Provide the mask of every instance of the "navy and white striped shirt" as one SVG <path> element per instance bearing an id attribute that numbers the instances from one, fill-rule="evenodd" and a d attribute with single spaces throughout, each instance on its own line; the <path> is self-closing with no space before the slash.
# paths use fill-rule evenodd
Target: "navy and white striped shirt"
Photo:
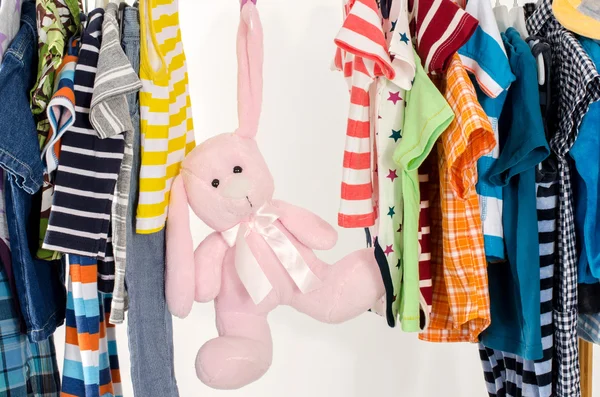
<path id="1" fill-rule="evenodd" d="M 102 36 L 102 29 L 104 10 L 98 9 L 90 12 L 88 22 L 82 37 L 79 58 L 75 73 L 76 122 L 63 136 L 59 165 L 56 176 L 55 193 L 51 210 L 48 229 L 44 242 L 44 248 L 65 253 L 81 255 L 105 260 L 106 264 L 99 263 L 99 282 L 111 283 L 114 278 L 114 266 L 109 237 L 111 209 L 116 183 L 124 153 L 124 143 L 123 134 L 101 139 L 91 125 L 89 116 Z"/>

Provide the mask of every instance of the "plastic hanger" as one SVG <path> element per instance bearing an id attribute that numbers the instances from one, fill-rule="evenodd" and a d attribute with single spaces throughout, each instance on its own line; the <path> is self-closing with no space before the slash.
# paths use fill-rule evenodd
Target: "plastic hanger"
<path id="1" fill-rule="evenodd" d="M 513 0 L 513 6 L 509 12 L 510 26 L 516 29 L 524 40 L 529 37 L 529 33 L 526 26 L 525 15 L 524 8 L 518 4 L 518 0 Z M 538 76 L 538 82 L 541 86 L 545 83 L 545 68 L 543 56 L 541 54 L 537 56 Z"/>
<path id="2" fill-rule="evenodd" d="M 501 4 L 499 0 L 496 0 L 495 6 L 493 10 L 498 27 L 501 33 L 503 33 L 511 26 L 510 24 L 508 7 Z"/>
<path id="3" fill-rule="evenodd" d="M 95 3 L 95 8 L 101 8 L 105 9 L 109 2 L 108 0 L 96 0 Z"/>
<path id="4" fill-rule="evenodd" d="M 514 0 L 513 6 L 509 12 L 510 25 L 517 30 L 520 34 L 522 39 L 525 40 L 529 35 L 526 25 L 524 8 L 518 5 L 518 0 Z"/>

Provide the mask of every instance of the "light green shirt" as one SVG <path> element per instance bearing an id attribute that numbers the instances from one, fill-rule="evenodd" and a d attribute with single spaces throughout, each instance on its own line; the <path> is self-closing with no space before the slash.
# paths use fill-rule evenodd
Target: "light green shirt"
<path id="1" fill-rule="evenodd" d="M 439 91 L 426 74 L 416 53 L 415 54 L 417 67 L 415 79 L 412 89 L 406 93 L 407 106 L 405 112 L 403 135 L 403 139 L 396 149 L 393 158 L 395 163 L 400 167 L 401 171 L 403 209 L 404 213 L 402 232 L 402 278 L 401 299 L 399 312 L 402 329 L 406 332 L 420 332 L 420 293 L 419 270 L 420 245 L 418 240 L 420 205 L 420 197 L 418 169 L 429 154 L 438 138 L 452 122 L 454 115 L 450 107 Z"/>

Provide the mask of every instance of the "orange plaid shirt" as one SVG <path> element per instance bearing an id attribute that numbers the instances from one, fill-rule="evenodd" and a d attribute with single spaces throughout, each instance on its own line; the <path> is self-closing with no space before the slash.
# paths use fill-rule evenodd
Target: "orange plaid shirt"
<path id="1" fill-rule="evenodd" d="M 483 232 L 478 198 L 475 187 L 477 180 L 477 160 L 495 147 L 496 143 L 491 124 L 478 102 L 475 90 L 458 56 L 455 54 L 445 75 L 434 81 L 447 100 L 456 117 L 437 143 L 437 154 L 433 150 L 429 160 L 437 162 L 438 167 L 432 166 L 433 173 L 430 194 L 432 225 L 431 233 L 432 247 L 432 261 L 433 303 L 429 327 L 419 335 L 420 339 L 433 342 L 477 342 L 479 334 L 490 325 L 490 308 L 486 259 L 484 249 Z"/>

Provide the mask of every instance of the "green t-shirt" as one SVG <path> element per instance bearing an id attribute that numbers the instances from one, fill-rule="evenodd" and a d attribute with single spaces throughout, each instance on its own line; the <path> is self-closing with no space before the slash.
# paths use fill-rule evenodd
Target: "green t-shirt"
<path id="1" fill-rule="evenodd" d="M 428 156 L 437 140 L 450 124 L 454 117 L 452 110 L 444 98 L 422 68 L 420 60 L 415 52 L 417 69 L 412 89 L 406 93 L 407 106 L 405 112 L 403 135 L 403 139 L 396 149 L 393 156 L 394 162 L 401 168 L 403 210 L 404 214 L 402 232 L 402 278 L 401 299 L 399 312 L 402 329 L 407 332 L 420 332 L 420 293 L 419 270 L 420 245 L 418 240 L 420 205 L 420 196 L 418 172 L 418 168 Z"/>

